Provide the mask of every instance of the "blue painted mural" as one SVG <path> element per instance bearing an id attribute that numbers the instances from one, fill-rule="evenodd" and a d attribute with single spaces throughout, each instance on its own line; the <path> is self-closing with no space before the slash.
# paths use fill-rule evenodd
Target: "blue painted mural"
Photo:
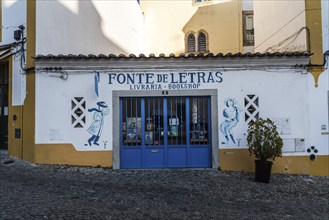
<path id="1" fill-rule="evenodd" d="M 101 102 L 97 102 L 97 108 L 94 108 L 88 109 L 88 112 L 93 112 L 93 120 L 90 126 L 87 130 L 92 136 L 88 139 L 88 143 L 90 147 L 92 144 L 95 145 L 99 146 L 99 144 L 98 142 L 100 137 L 102 133 L 104 122 L 104 116 L 108 115 L 109 114 L 109 110 L 108 105 L 103 101 L 99 101 Z"/>
<path id="2" fill-rule="evenodd" d="M 239 119 L 241 111 L 242 111 L 237 101 L 233 98 L 228 98 L 224 101 L 225 107 L 223 111 L 223 115 L 225 119 L 220 125 L 220 129 L 226 140 L 226 144 L 228 144 L 231 142 L 236 145 L 236 141 L 233 134 L 233 128 L 235 128 L 239 122 Z"/>

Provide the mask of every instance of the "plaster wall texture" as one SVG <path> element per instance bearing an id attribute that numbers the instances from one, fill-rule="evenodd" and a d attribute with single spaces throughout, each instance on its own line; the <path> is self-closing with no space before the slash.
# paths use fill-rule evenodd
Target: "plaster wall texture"
<path id="1" fill-rule="evenodd" d="M 283 51 L 307 51 L 306 36 L 306 30 L 303 30 L 297 38 L 290 39 L 281 46 L 275 46 L 301 29 L 301 28 L 306 26 L 305 15 L 305 1 L 287 1 L 274 0 L 270 1 L 253 1 L 254 13 L 255 44 L 254 48 L 256 52 L 264 52 L 271 47 L 273 48 L 268 52 Z"/>
<path id="2" fill-rule="evenodd" d="M 17 42 L 14 38 L 14 31 L 20 29 L 17 27 L 21 25 L 25 26 L 24 34 L 26 37 L 26 29 L 29 27 L 26 27 L 26 0 L 19 1 L 17 0 L 10 1 L 8 0 L 3 0 L 2 3 L 2 40 L 1 45 Z M 9 103 L 13 106 L 23 105 L 26 94 L 25 90 L 27 89 L 25 84 L 26 78 L 22 71 L 20 63 L 21 61 L 21 56 L 13 56 L 12 63 L 9 65 L 12 65 L 12 80 L 11 78 L 12 84 L 12 103 Z"/>
<path id="3" fill-rule="evenodd" d="M 143 16 L 139 5 L 136 0 L 122 1 L 100 1 L 94 0 L 80 1 L 76 0 L 68 1 L 37 1 L 37 22 L 36 27 L 37 31 L 36 54 L 43 54 L 120 54 L 141 53 L 143 50 Z"/>
<path id="4" fill-rule="evenodd" d="M 253 10 L 253 4 L 254 0 L 242 0 L 242 10 Z"/>
<path id="5" fill-rule="evenodd" d="M 328 63 L 329 57 L 327 57 L 327 62 L 323 73 L 319 76 L 318 85 L 317 89 L 314 84 L 314 80 L 312 83 L 313 76 L 310 74 L 308 74 L 309 82 L 309 87 L 310 89 L 308 94 L 310 114 L 310 134 L 311 146 L 318 148 L 323 149 L 323 154 L 329 154 L 329 134 L 326 133 L 329 131 L 329 90 Z M 329 5 L 328 1 L 321 1 L 322 12 L 322 32 L 323 48 L 323 52 L 328 51 L 329 49 L 329 26 L 328 28 L 329 19 L 328 15 L 329 11 Z"/>
<path id="6" fill-rule="evenodd" d="M 323 51 L 325 51 L 329 50 L 329 1 L 325 0 L 323 0 L 321 1 L 322 11 L 322 26 L 323 34 L 322 32 L 323 42 Z"/>
<path id="7" fill-rule="evenodd" d="M 183 28 L 183 31 L 186 36 L 191 31 L 196 33 L 201 30 L 205 30 L 208 35 L 208 46 L 209 52 L 216 53 L 236 53 L 242 51 L 242 31 L 241 2 L 237 1 L 229 1 L 216 4 L 200 7 L 198 9 L 186 24 Z"/>
<path id="8" fill-rule="evenodd" d="M 145 34 L 145 53 L 148 54 L 152 53 L 157 54 L 163 53 L 167 54 L 172 53 L 179 54 L 185 52 L 184 34 L 182 30 L 184 26 L 197 10 L 197 7 L 193 7 L 191 1 L 141 1 L 141 6 L 144 14 Z"/>
<path id="9" fill-rule="evenodd" d="M 112 92 L 118 90 L 129 90 L 132 88 L 127 83 L 120 84 L 114 81 L 109 85 L 109 77 L 108 73 L 115 74 L 120 73 L 100 72 L 99 97 L 96 96 L 94 85 L 94 72 L 85 73 L 80 73 L 70 74 L 65 81 L 47 74 L 37 74 L 36 99 L 36 144 L 73 144 L 77 151 L 83 151 L 112 150 L 112 133 L 113 129 L 118 129 L 118 125 L 113 125 L 112 111 L 119 106 L 112 106 Z M 242 111 L 239 117 L 239 122 L 233 130 L 234 137 L 240 141 L 235 143 L 225 143 L 225 137 L 219 130 L 219 148 L 247 148 L 246 141 L 246 133 L 247 125 L 245 121 L 244 113 L 246 110 L 244 102 L 247 95 L 255 95 L 259 97 L 259 109 L 260 117 L 281 118 L 286 118 L 290 119 L 291 125 L 290 133 L 282 136 L 284 138 L 301 138 L 305 139 L 305 146 L 312 144 L 310 138 L 310 120 L 308 107 L 308 100 L 309 80 L 307 75 L 287 70 L 283 70 L 276 72 L 250 70 L 236 71 L 222 72 L 222 82 L 218 83 L 200 83 L 198 89 L 218 89 L 218 112 L 212 112 L 218 115 L 218 129 L 225 120 L 223 113 L 227 99 L 231 98 L 235 99 L 237 107 Z M 106 146 L 91 146 L 86 145 L 90 135 L 87 130 L 92 123 L 93 113 L 88 112 L 87 109 L 96 108 L 99 101 L 105 101 L 110 108 L 110 113 L 104 117 L 104 125 L 100 142 L 103 143 L 107 142 Z M 71 102 L 74 97 L 83 97 L 86 102 L 86 110 L 83 112 L 86 117 L 86 121 L 83 128 L 73 128 L 71 121 L 72 110 L 71 109 Z M 170 74 L 170 72 L 162 72 L 150 70 L 147 73 L 153 73 L 156 80 L 158 74 Z M 217 73 L 216 69 L 195 70 L 197 71 Z M 287 153 L 284 155 L 306 155 L 306 151 L 297 153 Z M 318 150 L 320 154 L 325 152 L 325 145 Z M 137 93 L 139 90 L 132 90 Z M 173 73 L 177 75 L 178 71 Z M 186 72 L 182 70 L 178 72 Z M 131 74 L 134 72 L 127 72 Z"/>
<path id="10" fill-rule="evenodd" d="M 230 0 L 228 1 L 213 1 L 203 5 L 193 4 L 189 1 L 141 1 L 141 5 L 145 16 L 145 54 L 153 53 L 158 54 L 163 53 L 168 54 L 172 53 L 176 54 L 185 53 L 185 38 L 187 33 L 192 32 L 196 33 L 204 29 L 209 36 L 208 41 L 209 52 L 218 53 L 238 52 L 242 50 L 241 45 L 242 41 L 241 16 L 242 5 L 241 1 Z M 250 3 L 244 7 L 251 8 Z"/>
<path id="11" fill-rule="evenodd" d="M 329 58 L 327 55 L 327 61 L 324 72 L 320 75 L 317 89 L 314 85 L 314 80 L 312 83 L 313 76 L 310 74 L 308 75 L 309 79 L 309 88 L 310 88 L 308 96 L 309 97 L 310 119 L 310 127 L 311 135 L 310 137 L 312 146 L 323 149 L 323 154 L 329 154 L 329 134 L 325 134 L 329 131 L 329 85 L 328 66 Z M 328 28 L 329 19 L 328 15 L 329 11 L 329 2 L 324 0 L 320 3 L 322 3 L 322 32 L 323 48 L 323 52 L 328 51 L 329 49 L 329 26 Z"/>
<path id="12" fill-rule="evenodd" d="M 329 155 L 329 135 L 324 133 L 328 131 L 328 116 L 329 94 L 329 88 L 328 70 L 327 70 L 321 74 L 319 78 L 319 86 L 315 89 L 313 77 L 311 74 L 308 74 L 309 82 L 309 91 L 308 95 L 310 114 L 310 146 L 314 146 L 318 149 L 322 149 L 323 152 L 319 152 L 325 154 Z"/>
<path id="13" fill-rule="evenodd" d="M 26 0 L 19 1 L 17 0 L 2 0 L 2 40 L 1 44 L 7 44 L 12 43 L 17 41 L 14 38 L 14 31 L 19 29 L 17 26 L 22 25 L 26 26 Z"/>

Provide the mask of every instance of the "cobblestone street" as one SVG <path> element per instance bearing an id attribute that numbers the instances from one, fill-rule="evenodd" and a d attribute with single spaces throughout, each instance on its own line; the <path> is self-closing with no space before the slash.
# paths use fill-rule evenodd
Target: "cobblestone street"
<path id="1" fill-rule="evenodd" d="M 329 178 L 297 175 L 272 175 L 270 184 L 256 183 L 253 179 L 253 174 L 248 173 L 224 172 L 213 170 L 116 170 L 97 168 L 41 165 L 34 165 L 8 156 L 1 151 L 0 156 L 0 219 L 140 219 L 329 219 Z"/>

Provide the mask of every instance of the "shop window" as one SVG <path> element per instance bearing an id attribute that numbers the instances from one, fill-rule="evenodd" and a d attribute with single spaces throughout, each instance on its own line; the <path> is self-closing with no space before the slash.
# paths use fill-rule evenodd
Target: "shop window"
<path id="1" fill-rule="evenodd" d="M 259 118 L 259 98 L 258 96 L 253 94 L 254 95 L 248 95 L 244 98 L 245 114 L 245 121 L 248 125 L 251 121 L 254 121 Z"/>
<path id="2" fill-rule="evenodd" d="M 253 15 L 253 11 L 243 11 L 243 46 L 254 46 L 254 32 Z"/>
<path id="3" fill-rule="evenodd" d="M 198 35 L 198 52 L 199 52 L 203 53 L 207 51 L 207 38 L 205 33 L 204 32 L 200 32 Z"/>
<path id="4" fill-rule="evenodd" d="M 85 114 L 86 108 L 86 102 L 84 98 L 85 97 L 74 97 L 71 101 L 71 125 L 75 128 L 83 128 L 86 123 L 86 118 Z"/>
<path id="5" fill-rule="evenodd" d="M 178 97 L 180 96 L 170 97 L 126 97 L 120 98 L 120 122 L 118 127 L 120 131 L 120 168 L 162 168 L 169 167 L 173 168 L 194 167 L 211 167 L 211 143 L 209 135 L 211 126 L 210 121 L 210 97 Z"/>
<path id="6" fill-rule="evenodd" d="M 121 107 L 122 115 L 122 132 L 123 144 L 126 146 L 140 146 L 142 142 L 141 140 L 142 136 L 141 137 L 142 119 L 141 102 L 141 98 L 127 98 L 122 101 L 122 109 Z"/>
<path id="7" fill-rule="evenodd" d="M 204 97 L 194 97 L 189 99 L 190 105 L 190 135 L 191 139 L 190 141 L 192 145 L 207 144 L 209 144 L 208 134 L 209 129 L 208 125 L 209 121 L 209 102 L 208 98 Z"/>
<path id="8" fill-rule="evenodd" d="M 182 146 L 188 144 L 187 140 L 188 138 L 191 145 L 202 145 L 209 144 L 208 134 L 209 128 L 209 97 L 192 97 L 188 98 L 182 97 L 170 97 L 166 98 L 158 97 L 153 98 L 123 98 L 121 101 L 121 113 L 122 127 L 121 125 L 122 143 L 124 147 L 130 147 L 141 146 L 144 142 L 145 146 Z M 187 103 L 190 103 L 188 110 L 187 107 Z"/>

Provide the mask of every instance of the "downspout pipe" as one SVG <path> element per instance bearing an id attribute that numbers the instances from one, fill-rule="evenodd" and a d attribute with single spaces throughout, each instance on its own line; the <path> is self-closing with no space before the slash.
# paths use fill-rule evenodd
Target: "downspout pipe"
<path id="1" fill-rule="evenodd" d="M 327 62 L 327 58 L 329 55 L 329 50 L 327 50 L 323 55 L 323 63 L 321 64 L 314 64 L 310 63 L 306 66 L 309 67 L 324 67 L 325 66 Z"/>

